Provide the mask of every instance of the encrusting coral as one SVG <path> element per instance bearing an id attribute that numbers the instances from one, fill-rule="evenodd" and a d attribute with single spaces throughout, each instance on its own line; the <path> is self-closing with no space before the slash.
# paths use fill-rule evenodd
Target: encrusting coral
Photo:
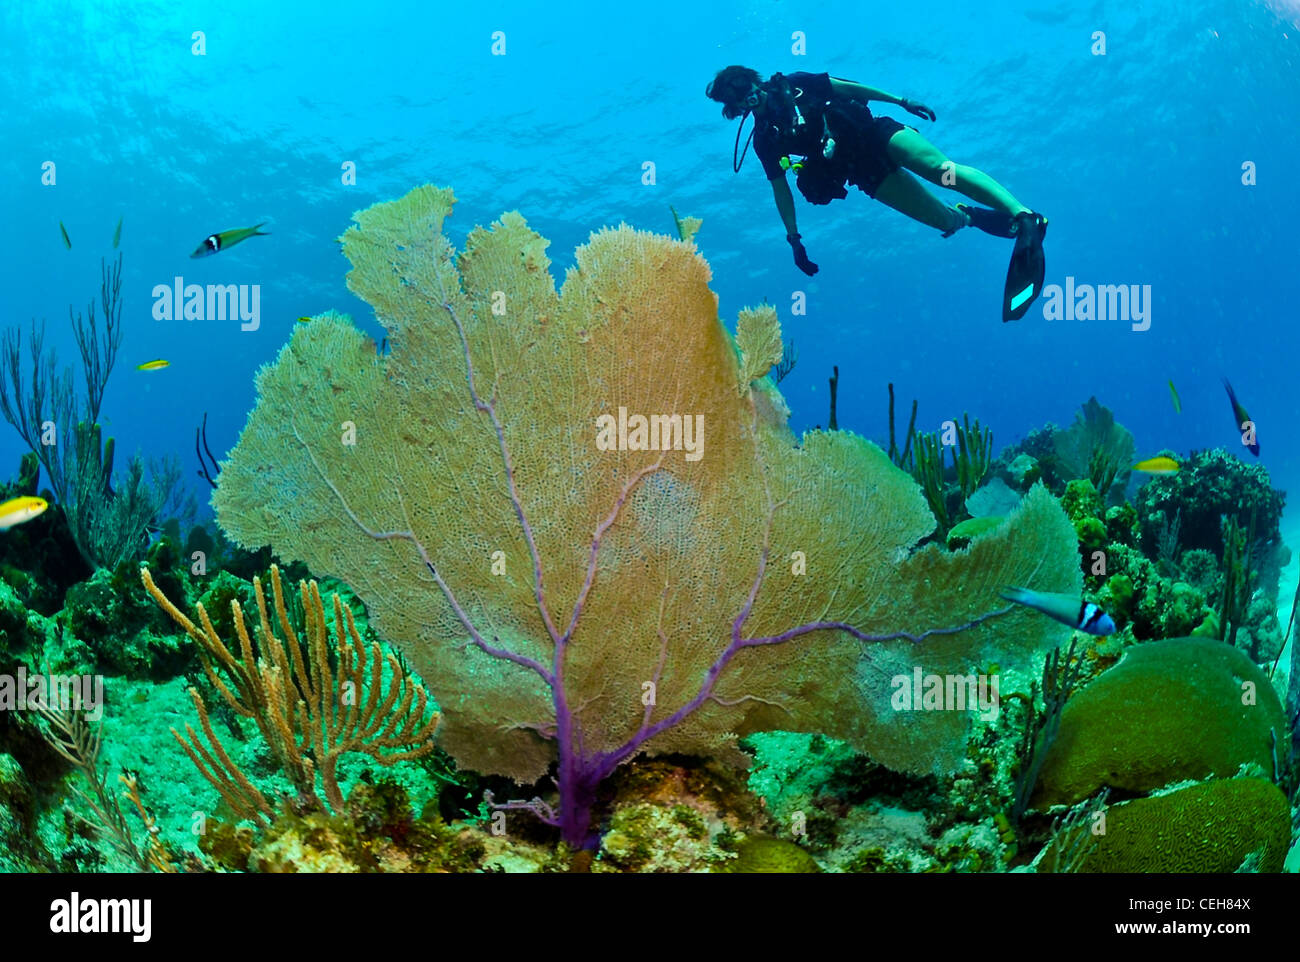
<path id="1" fill-rule="evenodd" d="M 342 239 L 350 289 L 371 303 L 393 346 L 387 355 L 337 314 L 299 327 L 276 361 L 258 374 L 259 400 L 213 494 L 219 522 L 239 543 L 273 550 L 347 582 L 365 603 L 377 632 L 400 647 L 437 695 L 445 720 L 441 742 L 463 768 L 534 782 L 555 762 L 560 806 L 520 802 L 556 826 L 575 849 L 597 843 L 592 814 L 599 785 L 619 764 L 644 751 L 741 760 L 737 736 L 772 729 L 819 731 L 851 742 L 885 764 L 917 772 L 946 772 L 961 761 L 969 720 L 965 712 L 895 712 L 890 679 L 914 670 L 967 673 L 991 653 L 1011 665 L 1058 641 L 1066 629 L 1004 605 L 996 593 L 1009 582 L 1047 591 L 1079 591 L 1076 539 L 1067 518 L 1046 491 L 1033 491 L 999 531 L 959 553 L 912 548 L 935 528 L 917 485 L 876 446 L 848 432 L 811 432 L 797 442 L 784 423 L 784 402 L 766 377 L 745 386 L 735 341 L 719 321 L 708 266 L 690 243 L 623 228 L 599 231 L 579 250 L 559 292 L 548 270 L 547 243 L 515 212 L 471 233 L 457 257 L 441 229 L 454 200 L 450 191 L 426 186 L 361 212 Z M 775 357 L 780 334 L 772 308 L 758 308 L 778 337 L 743 369 L 760 375 Z"/>
<path id="2" fill-rule="evenodd" d="M 305 617 L 304 646 L 286 611 L 278 568 L 272 565 L 271 576 L 275 616 L 285 640 L 275 637 L 260 579 L 253 579 L 259 617 L 256 647 L 249 633 L 238 600 L 229 604 L 239 644 L 238 656 L 221 640 L 201 602 L 196 605 L 201 628 L 176 608 L 155 584 L 147 567 L 141 567 L 141 579 L 151 596 L 199 646 L 206 675 L 232 710 L 242 717 L 253 719 L 300 796 L 314 797 L 318 772 L 329 810 L 338 814 L 345 802 L 337 778 L 337 760 L 347 752 L 363 753 L 385 766 L 430 753 L 439 715 L 425 716 L 429 696 L 417 680 L 408 677 L 395 657 L 384 658 L 377 642 L 367 646 L 359 636 L 350 609 L 342 605 L 337 593 L 332 596 L 336 640 L 331 648 L 322 598 L 315 581 L 298 585 Z M 205 749 L 191 725 L 185 726 L 189 741 L 171 729 L 193 763 L 239 817 L 267 823 L 276 815 L 275 807 L 230 758 L 212 728 L 206 706 L 196 689 L 189 690 L 211 751 Z"/>

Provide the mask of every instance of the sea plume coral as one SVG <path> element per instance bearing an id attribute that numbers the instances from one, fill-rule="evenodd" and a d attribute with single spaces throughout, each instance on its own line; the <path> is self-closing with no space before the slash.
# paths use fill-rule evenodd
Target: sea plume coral
<path id="1" fill-rule="evenodd" d="M 708 266 L 690 244 L 621 227 L 592 235 L 557 293 L 542 239 L 515 212 L 472 232 L 458 257 L 441 231 L 452 193 L 427 186 L 360 212 L 343 238 L 350 288 L 373 306 L 394 347 L 385 357 L 345 320 L 328 316 L 303 327 L 257 379 L 260 400 L 222 472 L 214 502 L 221 525 L 244 545 L 264 545 L 348 582 L 368 606 L 375 630 L 401 648 L 437 696 L 445 720 L 441 742 L 464 766 L 529 782 L 557 763 L 560 810 L 536 804 L 573 845 L 592 845 L 591 812 L 599 782 L 640 750 L 729 756 L 739 734 L 776 728 L 819 731 L 849 740 L 895 768 L 924 772 L 949 770 L 960 760 L 967 720 L 963 712 L 894 712 L 889 678 L 914 669 L 967 672 L 993 651 L 1006 664 L 1058 639 L 1064 630 L 1002 605 L 996 591 L 1009 582 L 1054 592 L 1079 589 L 1073 529 L 1053 499 L 1039 488 L 999 529 L 961 553 L 910 549 L 935 526 L 918 486 L 874 445 L 847 432 L 812 432 L 797 444 L 782 420 L 780 394 L 763 378 L 747 389 L 735 342 L 719 321 Z M 745 372 L 760 374 L 775 352 L 759 351 Z M 781 343 L 774 318 L 752 320 Z"/>

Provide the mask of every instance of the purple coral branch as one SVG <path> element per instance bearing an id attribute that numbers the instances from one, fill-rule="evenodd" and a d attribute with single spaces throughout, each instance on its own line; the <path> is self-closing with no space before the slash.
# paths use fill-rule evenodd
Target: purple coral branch
<path id="1" fill-rule="evenodd" d="M 565 653 L 570 632 L 561 635 L 555 627 L 545 598 L 543 569 L 533 530 L 519 496 L 504 428 L 495 410 L 495 395 L 491 402 L 484 402 L 477 392 L 472 356 L 464 326 L 446 294 L 444 284 L 441 305 L 457 329 L 465 359 L 467 384 L 475 408 L 489 416 L 496 434 L 512 503 L 531 555 L 534 568 L 534 592 L 538 610 L 554 645 L 552 671 L 543 678 L 548 678 L 556 719 L 556 738 L 559 761 L 558 783 L 560 788 L 561 814 L 555 824 L 561 825 L 566 840 L 586 845 L 594 842 L 589 836 L 590 810 L 595 798 L 596 781 L 588 779 L 581 762 L 582 752 L 575 744 L 574 718 L 568 704 L 564 680 Z M 426 557 L 426 563 L 442 585 L 440 576 Z M 580 604 L 575 611 L 574 622 L 581 610 Z M 603 530 L 598 527 L 597 542 Z"/>
<path id="2" fill-rule="evenodd" d="M 658 470 L 662 464 L 662 456 L 653 463 L 638 470 L 624 485 L 620 494 L 608 515 L 600 521 L 595 531 L 589 553 L 589 558 L 584 581 L 574 606 L 571 618 L 562 640 L 567 643 L 575 629 L 594 579 L 597 563 L 597 556 L 604 535 L 616 520 L 628 496 L 644 476 Z"/>
<path id="3" fill-rule="evenodd" d="M 905 639 L 918 643 L 931 636 L 956 634 L 973 628 L 991 619 L 1011 612 L 1016 606 L 1012 605 L 978 616 L 957 626 L 931 629 L 916 635 L 903 631 L 878 635 L 868 634 L 845 622 L 827 621 L 813 622 L 796 627 L 777 635 L 746 639 L 740 637 L 739 629 L 753 601 L 752 593 L 745 609 L 736 621 L 731 642 L 710 667 L 698 692 L 689 702 L 670 715 L 651 726 L 642 729 L 621 747 L 595 759 L 601 779 L 640 749 L 642 745 L 660 733 L 679 724 L 711 697 L 717 680 L 730 662 L 739 652 L 747 648 L 782 643 L 812 632 L 827 630 L 842 630 L 862 641 L 878 642 Z"/>
<path id="4" fill-rule="evenodd" d="M 474 368 L 467 335 L 458 314 L 446 296 L 445 286 L 439 274 L 439 285 L 443 287 L 441 306 L 456 327 L 465 357 L 467 384 L 475 409 L 488 414 L 496 434 L 505 471 L 511 501 L 520 524 L 533 562 L 534 572 L 534 592 L 537 606 L 547 630 L 557 648 L 562 644 L 561 637 L 554 624 L 545 599 L 542 563 L 531 524 L 528 520 L 518 493 L 512 462 L 502 425 L 495 409 L 495 387 L 492 401 L 484 402 L 476 389 Z"/>
<path id="5" fill-rule="evenodd" d="M 363 533 L 376 540 L 406 540 L 414 545 L 422 560 L 430 571 L 452 609 L 476 646 L 490 655 L 507 660 L 536 672 L 550 687 L 555 683 L 554 676 L 541 663 L 530 657 L 490 645 L 483 639 L 458 601 L 450 587 L 437 571 L 424 546 L 412 531 L 377 531 L 365 524 L 351 507 L 342 493 L 324 471 L 315 455 L 296 429 L 296 423 L 291 421 L 291 430 L 308 455 L 321 478 L 333 492 L 345 512 Z M 405 516 L 405 502 L 400 502 Z"/>
<path id="6" fill-rule="evenodd" d="M 770 644 L 779 644 L 804 634 L 821 630 L 842 630 L 861 641 L 880 642 L 904 639 L 918 644 L 931 636 L 955 634 L 969 630 L 993 618 L 1010 613 L 1016 606 L 1009 605 L 1003 608 L 988 612 L 958 626 L 930 629 L 917 634 L 902 631 L 878 635 L 868 634 L 845 622 L 829 621 L 814 622 L 799 626 L 777 635 L 745 639 L 741 647 L 752 647 Z"/>
<path id="7" fill-rule="evenodd" d="M 548 686 L 554 687 L 556 679 L 554 675 L 539 662 L 528 656 L 489 644 L 481 636 L 455 598 L 450 588 L 430 560 L 422 545 L 416 540 L 417 547 L 425 564 L 442 590 L 458 619 L 469 633 L 475 645 L 489 655 L 506 660 L 536 672 Z"/>

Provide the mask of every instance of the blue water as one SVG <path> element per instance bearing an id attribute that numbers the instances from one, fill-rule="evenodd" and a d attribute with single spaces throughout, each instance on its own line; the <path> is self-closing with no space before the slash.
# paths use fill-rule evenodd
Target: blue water
<path id="1" fill-rule="evenodd" d="M 179 455 L 194 476 L 194 429 L 207 411 L 209 440 L 219 455 L 232 446 L 253 402 L 253 373 L 285 343 L 298 316 L 336 307 L 380 334 L 369 308 L 345 291 L 346 263 L 335 242 L 355 211 L 426 182 L 453 186 L 460 201 L 448 230 L 458 245 L 470 228 L 517 207 L 546 238 L 559 276 L 589 232 L 608 223 L 671 232 L 670 208 L 704 218 L 698 244 L 711 265 L 724 319 L 767 297 L 799 351 L 798 367 L 783 384 L 798 430 L 827 423 L 827 375 L 840 366 L 839 426 L 884 439 L 888 382 L 895 382 L 902 407 L 917 397 L 924 429 L 967 411 L 992 427 L 999 449 L 1049 420 L 1068 424 L 1076 407 L 1094 393 L 1135 434 L 1141 453 L 1239 444 L 1220 378 L 1228 375 L 1259 427 L 1263 461 L 1279 488 L 1300 482 L 1296 388 L 1300 122 L 1300 6 L 1297 2 L 1134 2 L 868 3 L 551 4 L 302 3 L 230 0 L 224 3 L 9 3 L 0 8 L 0 185 L 6 228 L 0 235 L 0 324 L 44 322 L 65 363 L 76 357 L 66 312 L 98 296 L 99 264 L 121 215 L 126 335 L 102 411 L 121 451 Z M 820 209 L 796 199 L 800 229 L 820 275 L 798 273 L 756 157 L 732 175 L 734 126 L 702 92 L 717 68 L 744 63 L 763 72 L 826 71 L 929 104 L 939 116 L 933 125 L 877 103 L 877 111 L 913 123 L 954 160 L 981 168 L 1050 220 L 1047 283 L 1151 285 L 1150 329 L 1136 332 L 1128 321 L 1045 321 L 1039 302 L 1020 323 L 1001 323 L 999 303 L 1010 243 L 968 229 L 947 240 L 858 193 Z M 242 332 L 237 321 L 155 321 L 152 290 L 180 275 L 187 283 L 260 284 L 261 327 Z M 187 256 L 207 234 L 267 220 L 271 234 L 201 261 Z M 0 423 L 0 476 L 15 471 L 22 442 Z M 172 361 L 167 370 L 143 373 L 134 366 L 157 357 Z M 795 291 L 808 294 L 807 316 L 789 314 Z M 57 186 L 41 185 L 43 162 L 56 162 Z M 505 32 L 506 56 L 492 56 L 492 32 Z M 346 161 L 356 162 L 356 186 L 339 182 Z M 654 161 L 657 184 L 642 185 L 642 162 Z M 1092 55 L 1093 31 L 1105 32 L 1106 55 Z M 806 55 L 791 54 L 793 31 L 806 35 Z M 1181 416 L 1170 405 L 1169 378 L 1182 394 Z M 1243 163 L 1255 164 L 1257 185 L 1242 185 Z M 207 53 L 194 56 L 191 35 L 202 30 Z"/>

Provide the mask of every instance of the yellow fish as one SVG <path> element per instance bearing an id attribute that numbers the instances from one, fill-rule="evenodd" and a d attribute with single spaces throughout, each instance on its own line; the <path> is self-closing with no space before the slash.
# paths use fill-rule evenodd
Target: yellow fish
<path id="1" fill-rule="evenodd" d="M 7 529 L 31 520 L 44 512 L 49 507 L 48 502 L 39 497 L 30 496 L 16 497 L 0 505 L 0 529 Z"/>
<path id="2" fill-rule="evenodd" d="M 297 318 L 297 322 L 305 324 L 312 321 L 312 316 L 301 316 Z"/>
<path id="3" fill-rule="evenodd" d="M 160 370 L 169 366 L 170 362 L 164 359 L 157 359 L 145 362 L 137 366 L 137 370 L 146 371 Z"/>
<path id="4" fill-rule="evenodd" d="M 1133 465 L 1133 469 L 1141 472 L 1160 475 L 1177 473 L 1181 466 L 1171 458 L 1164 456 L 1156 456 Z"/>

